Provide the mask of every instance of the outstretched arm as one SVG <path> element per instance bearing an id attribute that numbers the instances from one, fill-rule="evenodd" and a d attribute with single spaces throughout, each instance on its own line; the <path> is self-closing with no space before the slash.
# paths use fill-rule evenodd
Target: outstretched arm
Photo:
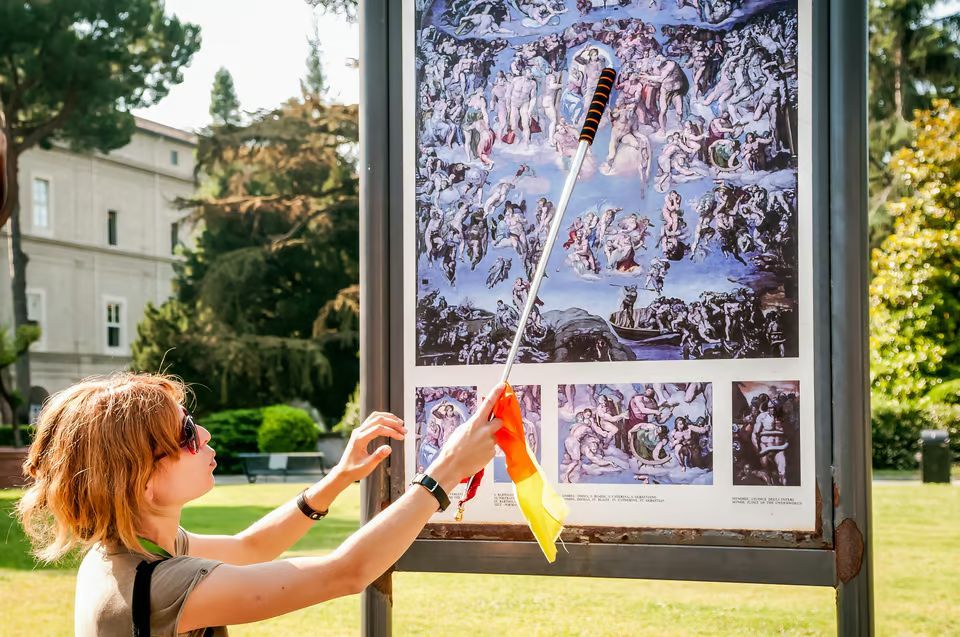
<path id="1" fill-rule="evenodd" d="M 410 489 L 383 512 L 347 539 L 338 549 L 325 557 L 303 557 L 245 566 L 221 565 L 200 582 L 186 600 L 178 625 L 178 634 L 208 626 L 229 625 L 260 621 L 341 596 L 358 593 L 399 559 L 437 509 L 437 500 L 422 487 L 417 486 Z M 494 389 L 468 424 L 457 429 L 428 472 L 449 493 L 464 476 L 473 474 L 492 460 L 495 447 L 494 435 L 503 423 L 498 419 L 486 420 L 503 390 L 502 383 Z"/>
<path id="2" fill-rule="evenodd" d="M 296 505 L 295 500 L 291 499 L 236 535 L 206 535 L 189 533 L 189 555 L 217 560 L 236 565 L 251 564 L 273 560 L 296 543 L 309 530 L 313 521 L 303 515 Z M 327 476 L 307 489 L 305 496 L 308 505 L 316 511 L 325 511 L 342 491 L 353 482 L 365 478 L 390 452 L 390 446 L 382 445 L 372 453 L 367 453 L 367 447 L 375 438 L 384 437 L 402 440 L 406 432 L 401 419 L 389 413 L 374 412 L 353 432 L 340 462 Z"/>

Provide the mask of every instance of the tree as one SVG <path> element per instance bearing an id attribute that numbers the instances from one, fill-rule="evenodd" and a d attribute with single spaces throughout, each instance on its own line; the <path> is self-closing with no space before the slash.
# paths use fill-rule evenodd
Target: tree
<path id="1" fill-rule="evenodd" d="M 357 16 L 358 0 L 306 0 L 307 3 L 314 7 L 337 14 L 345 16 L 349 22 L 355 21 Z"/>
<path id="2" fill-rule="evenodd" d="M 873 253 L 872 262 L 875 275 L 870 287 L 871 343 L 871 379 L 873 388 L 898 399 L 920 398 L 945 380 L 960 376 L 960 110 L 943 100 L 935 100 L 932 111 L 919 112 L 914 123 L 917 138 L 911 147 L 898 151 L 891 163 L 895 177 L 909 194 L 889 206 L 895 229 Z"/>
<path id="3" fill-rule="evenodd" d="M 14 322 L 16 330 L 27 324 L 26 283 L 27 258 L 21 247 L 19 187 L 19 160 L 26 150 L 60 141 L 79 151 L 95 149 L 105 152 L 127 144 L 135 127 L 131 110 L 158 103 L 182 77 L 182 71 L 200 46 L 199 27 L 165 14 L 163 0 L 48 0 L 44 2 L 5 2 L 0 5 L 0 106 L 4 114 L 4 131 L 8 144 L 6 175 L 9 195 L 0 212 L 0 228 L 10 220 Z M 29 352 L 25 351 L 16 362 L 17 390 L 27 396 L 30 386 Z"/>
<path id="4" fill-rule="evenodd" d="M 211 91 L 211 99 L 209 111 L 215 126 L 240 125 L 240 104 L 236 92 L 232 75 L 225 67 L 221 67 L 216 73 Z"/>
<path id="5" fill-rule="evenodd" d="M 929 109 L 933 99 L 945 99 L 956 105 L 960 94 L 960 15 L 954 14 L 943 17 L 934 17 L 936 11 L 944 7 L 942 0 L 871 0 L 869 10 L 869 86 L 871 218 L 871 243 L 875 248 L 891 230 L 891 221 L 887 209 L 887 203 L 902 194 L 895 189 L 899 186 L 886 167 L 892 154 L 910 143 L 913 129 L 910 125 L 915 109 Z"/>
<path id="6" fill-rule="evenodd" d="M 361 423 L 360 402 L 359 392 L 360 392 L 359 382 L 350 397 L 340 421 L 333 427 L 333 431 L 339 433 L 345 437 L 349 437 L 353 430 L 357 428 Z"/>
<path id="7" fill-rule="evenodd" d="M 319 31 L 319 25 L 315 18 L 313 25 L 313 31 L 311 36 L 307 38 L 309 49 L 306 63 L 307 69 L 307 73 L 301 83 L 303 92 L 309 93 L 323 98 L 327 93 L 329 88 L 327 84 L 322 62 L 322 46 Z"/>
<path id="8" fill-rule="evenodd" d="M 8 143 L 6 135 L 6 126 L 2 101 L 0 101 L 0 211 L 4 208 L 8 194 L 7 183 L 7 169 Z"/>
<path id="9" fill-rule="evenodd" d="M 141 369 L 169 371 L 199 385 L 196 392 L 200 411 L 257 406 L 301 398 L 309 401 L 328 416 L 337 417 L 357 381 L 359 241 L 358 186 L 355 162 L 349 154 L 358 136 L 357 107 L 323 103 L 318 96 L 306 93 L 274 110 L 257 113 L 246 126 L 214 129 L 198 143 L 199 167 L 211 176 L 210 195 L 179 202 L 205 227 L 195 248 L 186 253 L 184 262 L 175 266 L 174 297 L 159 307 L 149 307 L 133 347 L 135 365 Z"/>
<path id="10" fill-rule="evenodd" d="M 41 335 L 40 328 L 35 325 L 25 325 L 16 329 L 14 336 L 10 338 L 8 330 L 5 326 L 0 326 L 0 399 L 3 403 L 0 407 L 0 415 L 4 414 L 6 410 L 4 406 L 9 409 L 12 420 L 12 428 L 15 447 L 23 446 L 16 411 L 18 405 L 25 402 L 25 395 L 9 390 L 4 379 L 4 372 L 28 349 L 31 344 L 39 339 Z"/>

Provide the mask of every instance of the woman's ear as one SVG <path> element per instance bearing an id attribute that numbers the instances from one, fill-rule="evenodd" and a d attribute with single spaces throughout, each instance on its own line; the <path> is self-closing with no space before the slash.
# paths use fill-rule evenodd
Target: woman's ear
<path id="1" fill-rule="evenodd" d="M 156 471 L 148 480 L 144 492 L 144 496 L 147 503 L 151 505 L 155 505 L 155 497 L 154 484 L 156 473 Z"/>

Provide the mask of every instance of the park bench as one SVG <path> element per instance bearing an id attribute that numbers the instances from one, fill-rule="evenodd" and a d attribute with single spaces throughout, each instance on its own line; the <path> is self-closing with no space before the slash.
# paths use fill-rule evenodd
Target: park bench
<path id="1" fill-rule="evenodd" d="M 328 472 L 324 462 L 325 454 L 321 452 L 290 452 L 288 453 L 242 453 L 237 456 L 243 460 L 244 473 L 250 483 L 255 483 L 260 476 L 281 476 L 285 482 L 288 476 L 315 476 L 322 477 Z"/>

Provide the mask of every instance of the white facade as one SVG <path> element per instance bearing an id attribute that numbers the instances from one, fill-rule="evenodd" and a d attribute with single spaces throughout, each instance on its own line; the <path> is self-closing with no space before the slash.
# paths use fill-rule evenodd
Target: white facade
<path id="1" fill-rule="evenodd" d="M 127 146 L 106 154 L 77 154 L 59 146 L 49 150 L 32 149 L 22 155 L 19 166 L 22 247 L 29 260 L 27 267 L 28 315 L 40 324 L 43 336 L 31 349 L 31 384 L 53 392 L 90 375 L 125 369 L 130 365 L 130 345 L 136 336 L 136 327 L 148 302 L 160 304 L 170 296 L 173 271 L 175 241 L 189 244 L 190 230 L 182 220 L 186 213 L 173 207 L 175 197 L 191 197 L 195 190 L 194 172 L 196 138 L 191 134 L 137 118 L 137 130 Z M 8 223 L 0 234 L 0 325 L 12 326 L 13 320 Z"/>

